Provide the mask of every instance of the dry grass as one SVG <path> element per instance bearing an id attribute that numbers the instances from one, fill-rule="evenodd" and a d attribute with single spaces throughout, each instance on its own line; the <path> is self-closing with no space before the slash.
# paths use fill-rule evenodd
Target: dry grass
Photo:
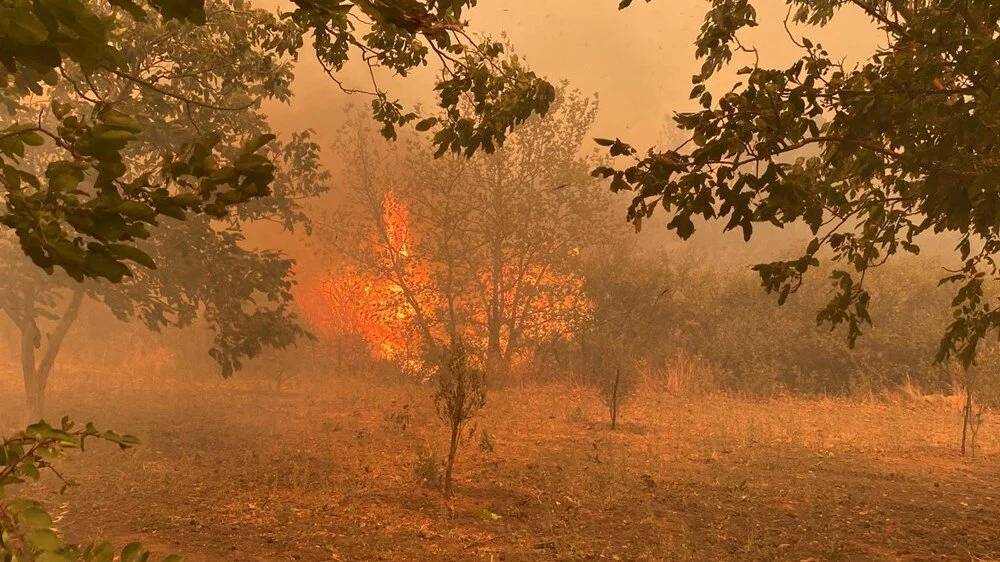
<path id="1" fill-rule="evenodd" d="M 445 430 L 433 415 L 427 387 L 342 380 L 273 394 L 265 381 L 243 380 L 205 384 L 120 384 L 103 393 L 56 390 L 51 409 L 139 434 L 146 444 L 126 454 L 105 448 L 65 462 L 65 469 L 82 483 L 61 498 L 48 486 L 33 490 L 62 514 L 59 526 L 74 539 L 100 536 L 121 539 L 141 538 L 165 550 L 183 552 L 189 561 L 470 560 L 860 560 L 974 560 L 1000 557 L 997 523 L 1000 512 L 1000 426 L 990 417 L 982 430 L 977 460 L 957 455 L 959 411 L 951 401 L 900 396 L 862 401 L 791 398 L 752 400 L 713 393 L 681 398 L 649 383 L 626 405 L 621 430 L 609 432 L 601 400 L 589 389 L 557 385 L 496 390 L 459 456 L 455 499 L 446 503 L 430 484 L 445 446 Z M 494 451 L 479 449 L 484 430 Z M 0 422 L 14 422 L 9 411 Z"/>

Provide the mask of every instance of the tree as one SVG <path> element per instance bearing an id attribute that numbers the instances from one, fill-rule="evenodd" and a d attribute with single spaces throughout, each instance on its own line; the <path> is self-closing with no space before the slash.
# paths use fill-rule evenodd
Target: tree
<path id="1" fill-rule="evenodd" d="M 604 385 L 600 388 L 609 413 L 610 427 L 612 431 L 616 429 L 623 405 L 634 388 L 635 382 L 631 373 L 626 372 L 621 362 L 617 361 L 614 365 L 607 365 L 608 370 L 603 373 L 605 377 Z"/>
<path id="2" fill-rule="evenodd" d="M 620 139 L 597 139 L 613 156 L 632 159 L 626 167 L 599 166 L 593 174 L 611 179 L 611 190 L 635 192 L 628 216 L 638 227 L 660 207 L 669 215 L 668 227 L 685 239 L 694 232 L 696 218 L 726 220 L 725 229 L 741 228 L 747 240 L 759 225 L 807 224 L 814 236 L 799 258 L 756 265 L 765 288 L 783 302 L 800 287 L 807 272 L 824 256 L 839 266 L 831 272 L 835 295 L 817 316 L 820 323 L 845 324 L 852 344 L 870 321 L 866 274 L 901 252 L 919 253 L 922 234 L 953 233 L 958 239 L 957 252 L 962 264 L 941 281 L 960 285 L 952 304 L 953 318 L 942 339 L 936 360 L 956 359 L 967 368 L 974 363 L 981 340 L 1000 325 L 994 285 L 1000 275 L 994 256 L 1000 248 L 1000 190 L 996 179 L 1000 176 L 1000 106 L 996 104 L 999 4 L 981 0 L 891 0 L 787 0 L 790 41 L 802 55 L 786 69 L 761 67 L 756 49 L 740 42 L 741 31 L 758 24 L 751 0 L 714 0 L 696 42 L 696 55 L 705 61 L 690 93 L 703 109 L 677 114 L 674 121 L 689 136 L 680 146 L 641 154 Z M 789 22 L 824 27 L 842 10 L 862 10 L 886 35 L 886 42 L 852 69 L 811 39 L 795 36 Z M 737 50 L 750 55 L 755 63 L 739 70 L 743 80 L 718 98 L 708 89 L 710 77 L 731 62 Z"/>
<path id="3" fill-rule="evenodd" d="M 300 201 L 326 190 L 327 175 L 319 165 L 318 147 L 306 132 L 292 135 L 287 142 L 270 141 L 266 149 L 270 181 L 268 195 L 237 203 L 216 221 L 206 214 L 149 231 L 133 246 L 112 247 L 147 268 L 130 270 L 112 260 L 100 263 L 117 283 L 77 282 L 70 271 L 47 274 L 27 262 L 13 244 L 4 245 L 1 307 L 20 330 L 22 366 L 30 416 L 36 420 L 42 416 L 46 385 L 62 342 L 73 323 L 86 294 L 124 320 L 137 319 L 151 329 L 167 326 L 186 326 L 202 318 L 217 336 L 210 352 L 227 376 L 240 367 L 242 359 L 257 355 L 264 346 L 285 347 L 304 335 L 291 306 L 291 260 L 276 252 L 244 249 L 243 223 L 255 221 L 273 221 L 288 229 L 309 226 Z M 292 78 L 288 61 L 270 57 L 263 40 L 282 31 L 284 25 L 263 10 L 240 10 L 239 2 L 212 2 L 205 26 L 177 25 L 165 32 L 159 26 L 133 21 L 112 38 L 112 45 L 125 56 L 133 78 L 169 85 L 172 95 L 225 97 L 240 92 L 265 98 L 287 99 Z M 64 81 L 47 90 L 39 102 L 25 102 L 16 114 L 25 117 L 39 106 L 75 107 L 89 99 L 103 100 L 123 115 L 131 115 L 148 133 L 120 151 L 121 164 L 139 176 L 154 174 L 162 159 L 184 149 L 190 129 L 218 131 L 211 143 L 215 152 L 238 159 L 245 146 L 273 136 L 260 109 L 235 110 L 193 105 L 166 93 L 134 87 L 133 80 L 116 76 L 91 78 L 67 68 Z M 59 154 L 50 148 L 27 154 L 22 162 L 40 169 L 58 160 Z M 55 321 L 49 334 L 43 339 L 39 318 Z M 84 268 L 95 259 L 92 255 L 72 262 Z M 103 228 L 130 228 L 127 224 L 110 220 Z"/>
<path id="4" fill-rule="evenodd" d="M 78 283 L 75 287 L 59 286 L 50 282 L 45 273 L 29 262 L 11 240 L 3 240 L 2 256 L 3 288 L 0 307 L 20 333 L 20 356 L 23 381 L 29 416 L 34 421 L 40 420 L 44 405 L 45 392 L 51 371 L 65 338 L 78 315 L 87 289 Z M 50 330 L 46 332 L 40 327 L 41 319 L 54 320 Z"/>
<path id="5" fill-rule="evenodd" d="M 597 113 L 597 103 L 564 86 L 546 118 L 531 120 L 514 133 L 503 148 L 470 164 L 467 178 L 458 191 L 467 208 L 467 236 L 460 238 L 457 253 L 476 274 L 472 279 L 477 311 L 472 318 L 486 334 L 486 364 L 491 375 L 506 376 L 514 359 L 530 344 L 573 336 L 590 316 L 593 309 L 583 289 L 582 254 L 604 243 L 613 227 L 609 212 L 610 198 L 600 195 L 586 174 L 593 161 L 579 154 Z"/>
<path id="6" fill-rule="evenodd" d="M 389 313 L 368 315 L 403 324 L 390 331 L 408 341 L 420 340 L 421 346 L 407 346 L 423 356 L 442 357 L 452 339 L 460 337 L 471 352 L 480 355 L 490 375 L 505 376 L 515 360 L 528 358 L 532 347 L 572 337 L 591 313 L 581 274 L 583 252 L 603 242 L 610 218 L 608 196 L 595 189 L 587 173 L 590 163 L 578 154 L 596 111 L 594 102 L 573 92 L 559 93 L 547 117 L 528 120 L 494 154 L 434 159 L 417 141 L 404 156 L 391 154 L 369 139 L 362 126 L 349 130 L 354 139 L 344 159 L 348 164 L 348 220 L 325 221 L 321 234 L 343 254 L 355 260 L 360 273 L 373 281 L 362 285 L 376 289 L 366 297 Z M 399 178 L 400 168 L 410 172 Z"/>
<path id="7" fill-rule="evenodd" d="M 446 461 L 443 485 L 443 491 L 446 497 L 450 497 L 452 493 L 453 470 L 456 459 L 462 433 L 467 423 L 485 404 L 486 400 L 484 374 L 469 363 L 467 355 L 460 341 L 454 341 L 450 347 L 446 357 L 437 370 L 435 378 L 436 390 L 434 398 L 439 418 L 449 426 L 450 433 L 449 450 Z"/>
<path id="8" fill-rule="evenodd" d="M 467 33 L 461 17 L 476 0 L 348 0 L 329 2 L 296 0 L 294 9 L 277 17 L 238 1 L 231 4 L 207 4 L 202 0 L 110 0 L 14 0 L 0 9 L 0 105 L 17 113 L 27 101 L 55 86 L 78 91 L 77 106 L 56 103 L 29 119 L 23 115 L 0 132 L 0 180 L 7 207 L 0 221 L 16 233 L 25 252 L 43 269 L 62 268 L 75 279 L 100 276 L 116 282 L 131 271 L 125 261 L 149 262 L 137 249 L 134 241 L 145 239 L 160 217 L 181 217 L 194 212 L 222 218 L 232 205 L 270 194 L 275 165 L 260 151 L 272 138 L 266 134 L 249 138 L 239 151 L 222 150 L 218 145 L 224 134 L 186 121 L 144 122 L 140 115 L 119 107 L 117 95 L 159 96 L 173 101 L 180 112 L 255 109 L 275 89 L 287 99 L 288 66 L 255 82 L 241 76 L 221 84 L 199 79 L 231 64 L 221 55 L 207 58 L 210 66 L 139 65 L 129 48 L 170 44 L 177 54 L 210 46 L 199 41 L 217 35 L 207 21 L 251 19 L 233 43 L 253 52 L 243 70 L 296 58 L 310 35 L 317 59 L 333 80 L 347 91 L 371 94 L 373 114 L 386 137 L 395 137 L 397 127 L 418 121 L 419 116 L 383 91 L 374 72 L 381 67 L 400 75 L 436 59 L 441 73 L 435 88 L 441 115 L 419 120 L 417 130 L 435 130 L 433 141 L 440 153 L 495 149 L 511 129 L 535 113 L 545 113 L 554 94 L 552 87 L 504 53 L 504 45 L 487 39 L 475 40 Z M 169 125 L 184 129 L 188 138 L 157 165 L 138 171 L 123 154 Z M 353 56 L 371 69 L 371 90 L 345 87 L 336 75 Z M 39 171 L 24 156 L 42 145 L 58 153 Z M 144 26 L 152 32 L 129 39 L 136 25 Z M 108 81 L 124 83 L 123 89 L 103 89 Z M 196 88 L 182 88 L 192 80 L 200 82 Z"/>

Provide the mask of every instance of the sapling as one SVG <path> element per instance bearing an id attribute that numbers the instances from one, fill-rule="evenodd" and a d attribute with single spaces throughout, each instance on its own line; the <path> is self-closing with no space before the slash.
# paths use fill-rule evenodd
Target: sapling
<path id="1" fill-rule="evenodd" d="M 466 424 L 485 404 L 486 398 L 483 371 L 469 364 L 468 356 L 460 341 L 452 344 L 435 375 L 436 387 L 435 402 L 439 418 L 450 427 L 450 442 L 443 483 L 443 492 L 446 497 L 451 497 L 453 470 L 463 430 Z"/>

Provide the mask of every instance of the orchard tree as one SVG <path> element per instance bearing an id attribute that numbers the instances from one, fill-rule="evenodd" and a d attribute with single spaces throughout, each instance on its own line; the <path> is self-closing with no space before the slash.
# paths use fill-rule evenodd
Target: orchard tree
<path id="1" fill-rule="evenodd" d="M 449 347 L 446 356 L 434 375 L 436 387 L 434 401 L 439 419 L 448 426 L 450 434 L 448 454 L 446 458 L 442 490 L 446 497 L 451 497 L 453 490 L 453 472 L 462 435 L 469 421 L 486 405 L 486 392 L 483 372 L 471 364 L 461 342 L 456 340 Z"/>
<path id="2" fill-rule="evenodd" d="M 597 102 L 563 86 L 547 117 L 531 120 L 515 133 L 501 150 L 469 163 L 468 179 L 462 184 L 459 194 L 468 207 L 467 227 L 469 235 L 460 239 L 459 253 L 476 275 L 472 278 L 478 313 L 471 318 L 486 333 L 486 358 L 489 374 L 504 376 L 513 362 L 530 343 L 539 344 L 572 337 L 592 315 L 592 306 L 584 291 L 582 255 L 605 243 L 615 230 L 610 213 L 611 198 L 601 194 L 586 173 L 595 160 L 580 154 L 597 113 Z"/>
<path id="3" fill-rule="evenodd" d="M 949 233 L 956 237 L 960 265 L 941 281 L 959 285 L 952 304 L 953 317 L 940 344 L 937 361 L 955 358 L 967 368 L 974 363 L 981 340 L 1000 325 L 994 286 L 1000 274 L 995 259 L 1000 243 L 1000 101 L 996 93 L 1000 76 L 1000 4 L 986 0 L 788 0 L 788 41 L 799 50 L 799 57 L 785 69 L 760 66 L 756 48 L 742 43 L 740 35 L 758 23 L 752 0 L 713 0 L 696 42 L 696 55 L 704 61 L 690 94 L 703 109 L 677 114 L 674 121 L 688 136 L 679 146 L 640 152 L 619 139 L 597 139 L 613 157 L 630 160 L 626 165 L 597 168 L 594 175 L 611 179 L 611 190 L 635 193 L 628 217 L 638 227 L 659 208 L 668 216 L 667 226 L 684 239 L 692 235 L 698 218 L 725 220 L 725 229 L 740 229 L 749 240 L 761 225 L 807 224 L 814 236 L 798 258 L 756 265 L 764 286 L 783 303 L 822 258 L 832 260 L 834 296 L 818 315 L 820 323 L 845 324 L 852 344 L 870 321 L 866 274 L 901 252 L 918 253 L 923 235 Z M 798 32 L 805 26 L 825 26 L 846 10 L 861 10 L 885 35 L 885 41 L 855 66 L 845 66 L 840 56 Z M 737 71 L 742 80 L 720 96 L 713 93 L 709 80 L 741 51 L 755 62 Z"/>
<path id="4" fill-rule="evenodd" d="M 19 350 L 22 375 L 29 419 L 36 421 L 42 417 L 45 392 L 52 369 L 66 336 L 79 314 L 87 288 L 81 283 L 56 283 L 46 274 L 26 258 L 14 240 L 6 239 L 1 241 L 0 254 L 2 277 L 2 293 L 0 297 L 0 308 L 15 327 L 20 335 Z M 56 279 L 70 281 L 67 277 L 60 275 Z"/>
<path id="5" fill-rule="evenodd" d="M 47 274 L 28 261 L 12 242 L 4 246 L 1 306 L 20 332 L 22 368 L 30 416 L 36 420 L 42 416 L 46 386 L 60 347 L 87 295 L 124 320 L 137 319 L 150 329 L 189 325 L 201 318 L 216 335 L 210 352 L 226 377 L 265 346 L 285 347 L 304 334 L 291 307 L 291 260 L 276 252 L 244 249 L 242 227 L 248 221 L 273 221 L 288 229 L 309 224 L 299 202 L 326 190 L 327 174 L 320 168 L 318 148 L 307 132 L 294 134 L 285 142 L 270 140 L 264 148 L 262 141 L 274 138 L 262 112 L 255 108 L 241 109 L 192 104 L 179 98 L 196 96 L 222 98 L 241 95 L 280 100 L 288 99 L 292 77 L 290 61 L 272 57 L 264 41 L 288 26 L 262 10 L 240 10 L 239 2 L 210 3 L 206 26 L 175 25 L 166 32 L 158 26 L 131 20 L 112 37 L 114 47 L 125 56 L 133 77 L 169 87 L 170 92 L 136 87 L 133 80 L 115 75 L 90 78 L 77 69 L 65 69 L 63 80 L 36 96 L 23 98 L 14 116 L 39 119 L 39 126 L 46 126 L 39 107 L 76 108 L 96 99 L 116 116 L 129 115 L 146 133 L 120 149 L 121 165 L 140 177 L 155 175 L 163 160 L 186 148 L 191 129 L 216 132 L 210 142 L 215 153 L 240 160 L 251 145 L 259 165 L 267 167 L 268 194 L 235 204 L 217 219 L 203 213 L 180 223 L 181 214 L 158 220 L 174 222 L 151 229 L 105 215 L 101 227 L 113 234 L 137 228 L 142 234 L 133 245 L 110 245 L 117 254 L 147 267 L 132 269 L 113 259 L 101 260 L 98 253 L 75 254 L 72 246 L 62 246 L 72 267 Z M 61 154 L 51 146 L 43 146 L 20 159 L 24 166 L 50 170 Z M 97 265 L 112 283 L 73 279 L 89 267 Z M 131 215 L 154 218 L 149 206 L 132 205 Z M 79 170 L 77 191 L 88 176 Z"/>

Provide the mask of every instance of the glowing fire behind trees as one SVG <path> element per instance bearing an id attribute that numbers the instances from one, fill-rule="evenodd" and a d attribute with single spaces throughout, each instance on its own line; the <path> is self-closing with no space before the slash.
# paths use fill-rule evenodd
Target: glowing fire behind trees
<path id="1" fill-rule="evenodd" d="M 419 359 L 422 340 L 411 324 L 412 312 L 399 298 L 399 288 L 392 283 L 352 269 L 340 271 L 336 274 L 330 273 L 314 276 L 299 286 L 296 298 L 305 319 L 320 339 L 333 340 L 340 338 L 356 337 L 362 339 L 372 357 L 397 363 L 405 370 L 416 370 L 420 368 Z"/>
<path id="2" fill-rule="evenodd" d="M 391 361 L 407 372 L 422 372 L 426 335 L 415 320 L 422 310 L 437 306 L 428 266 L 411 256 L 411 240 L 406 209 L 392 192 L 387 192 L 382 199 L 378 233 L 364 242 L 364 250 L 374 258 L 370 268 L 347 267 L 312 277 L 298 287 L 296 298 L 305 319 L 321 338 L 333 339 L 354 336 L 364 341 L 371 356 L 377 359 Z"/>
<path id="3" fill-rule="evenodd" d="M 570 337 L 591 315 L 593 306 L 584 293 L 582 280 L 578 275 L 532 266 L 521 272 L 513 266 L 504 269 L 495 284 L 489 271 L 475 272 L 470 282 L 450 285 L 460 289 L 449 295 L 434 278 L 441 274 L 440 268 L 422 252 L 411 229 L 408 209 L 391 190 L 382 198 L 379 234 L 366 240 L 364 250 L 375 257 L 370 268 L 343 268 L 312 277 L 299 286 L 296 297 L 305 318 L 320 338 L 358 337 L 364 341 L 373 358 L 393 362 L 405 372 L 423 376 L 429 372 L 428 355 L 446 346 L 452 330 L 471 348 L 480 352 L 480 360 L 485 361 L 491 324 L 500 326 L 499 343 L 503 350 L 519 350 L 507 359 L 513 364 L 530 359 L 531 346 L 510 344 L 513 337 L 525 342 L 538 342 Z M 498 305 L 500 318 L 490 319 L 489 302 Z M 448 310 L 449 296 L 458 310 L 453 317 Z"/>
<path id="4" fill-rule="evenodd" d="M 326 219 L 318 233 L 339 262 L 346 257 L 354 266 L 334 269 L 303 288 L 302 305 L 318 333 L 349 334 L 363 338 L 372 356 L 427 375 L 429 362 L 437 364 L 456 337 L 490 375 L 504 375 L 532 358 L 536 349 L 553 349 L 574 338 L 592 323 L 593 306 L 584 289 L 585 253 L 610 242 L 618 225 L 608 191 L 597 189 L 589 173 L 594 163 L 581 155 L 597 110 L 594 101 L 574 92 L 560 92 L 547 118 L 526 121 L 495 153 L 467 159 L 453 156 L 436 157 L 420 142 L 385 144 L 366 125 L 346 124 L 343 141 L 336 146 L 345 168 L 342 180 L 344 203 Z"/>

